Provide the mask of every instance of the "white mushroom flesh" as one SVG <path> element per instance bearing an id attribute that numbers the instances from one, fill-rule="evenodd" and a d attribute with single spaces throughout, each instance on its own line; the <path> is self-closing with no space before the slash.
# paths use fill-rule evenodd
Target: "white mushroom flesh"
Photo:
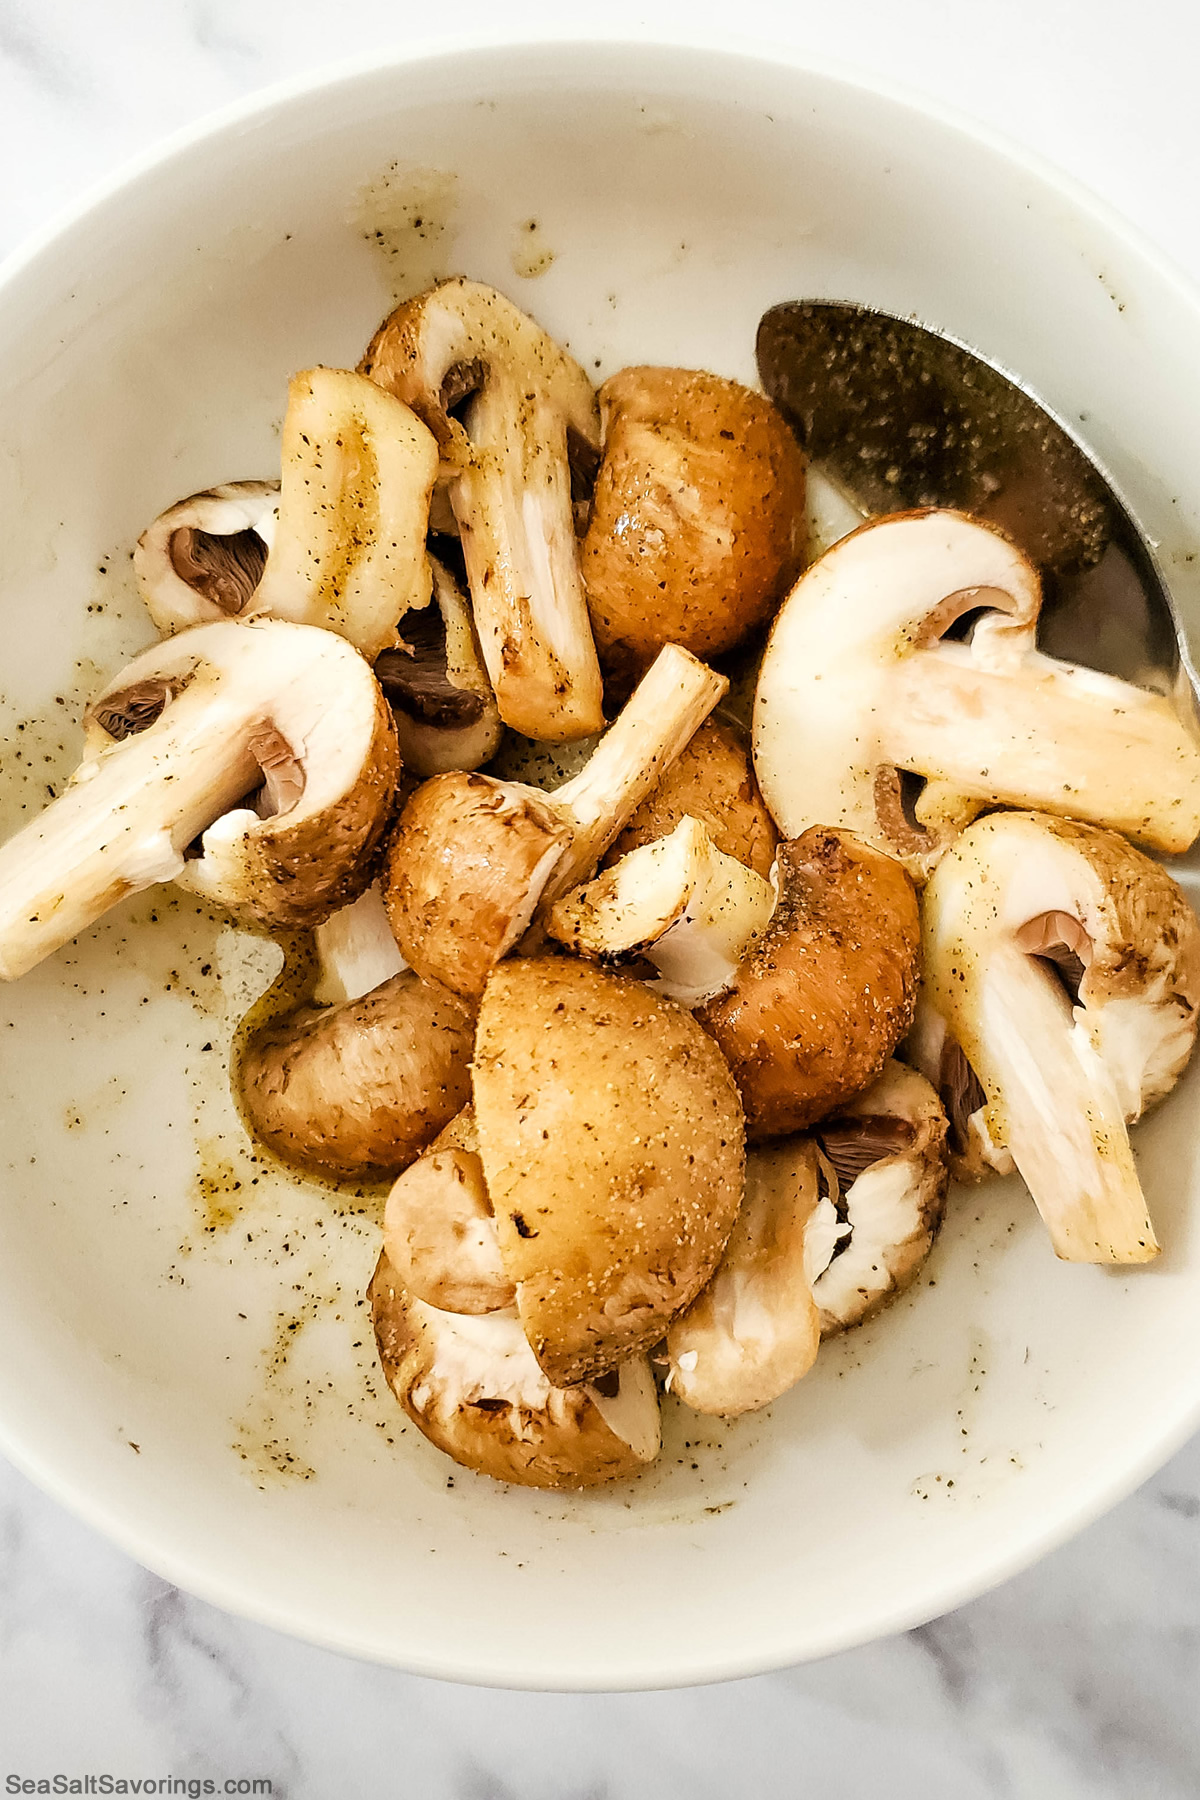
<path id="1" fill-rule="evenodd" d="M 164 634 L 196 625 L 241 616 L 252 609 L 274 536 L 279 498 L 278 482 L 246 481 L 223 484 L 188 497 L 162 513 L 140 537 L 132 558 L 140 590 L 155 627 Z"/>
<path id="2" fill-rule="evenodd" d="M 565 896 L 551 909 L 549 934 L 587 959 L 616 962 L 644 956 L 659 973 L 649 985 L 690 1007 L 723 992 L 733 981 L 746 946 L 765 927 L 776 901 L 771 882 L 717 849 L 704 826 L 688 815 L 668 836 L 627 853 L 593 881 Z"/>
<path id="3" fill-rule="evenodd" d="M 385 1207 L 384 1234 L 386 1257 L 408 1293 L 441 1310 L 479 1315 L 514 1305 L 515 1287 L 505 1274 L 493 1210 L 486 1186 L 472 1108 L 466 1108 L 395 1182 Z"/>
<path id="4" fill-rule="evenodd" d="M 398 642 L 375 659 L 374 670 L 393 709 L 402 762 L 405 769 L 423 778 L 454 770 L 474 770 L 489 760 L 500 744 L 504 730 L 480 652 L 469 604 L 442 558 L 430 554 L 434 602 L 423 610 L 410 612 L 401 623 Z"/>
<path id="5" fill-rule="evenodd" d="M 936 510 L 875 520 L 841 540 L 802 576 L 776 619 L 757 685 L 754 727 L 755 769 L 765 799 L 784 836 L 793 837 L 815 822 L 848 829 L 901 858 L 914 876 L 926 876 L 949 839 L 985 806 L 999 804 L 1030 806 L 1111 826 L 1159 850 L 1182 852 L 1200 832 L 1200 739 L 1190 707 L 1094 671 L 1054 661 L 1035 648 L 1041 596 L 1037 572 L 1018 549 L 996 531 L 958 514 Z M 899 772 L 925 778 L 929 785 L 906 817 Z M 946 640 L 943 634 L 961 618 L 983 608 L 966 642 Z"/>
<path id="6" fill-rule="evenodd" d="M 408 966 L 395 941 L 377 882 L 349 905 L 338 910 L 316 927 L 314 937 L 320 973 L 312 996 L 317 1005 L 335 1005 L 361 998 Z"/>

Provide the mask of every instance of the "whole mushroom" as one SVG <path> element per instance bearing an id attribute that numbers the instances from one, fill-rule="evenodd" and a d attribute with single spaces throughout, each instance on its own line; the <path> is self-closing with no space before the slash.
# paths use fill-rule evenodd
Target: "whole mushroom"
<path id="1" fill-rule="evenodd" d="M 583 570 L 592 622 L 602 661 L 620 677 L 635 676 L 666 642 L 676 642 L 705 659 L 730 649 L 764 623 L 799 573 L 805 541 L 805 458 L 793 434 L 769 400 L 738 383 L 709 373 L 672 368 L 626 368 L 607 380 L 599 393 L 605 446 L 583 545 Z"/>
<path id="2" fill-rule="evenodd" d="M 694 1300 L 713 1272 L 733 1226 L 743 1192 L 743 1130 L 736 1089 L 720 1053 L 684 1010 L 656 996 L 639 983 L 567 958 L 543 957 L 505 962 L 492 974 L 481 1004 L 472 1078 L 480 1155 L 506 1273 L 516 1288 L 518 1314 L 541 1368 L 556 1386 L 594 1380 L 658 1341 L 673 1318 Z"/>
<path id="3" fill-rule="evenodd" d="M 925 892 L 925 983 L 908 1053 L 947 1097 L 960 1173 L 1018 1169 L 1039 1208 L 1058 1256 L 1069 1260 L 1126 1263 L 1147 1261 L 1159 1252 L 1125 1127 L 1172 1088 L 1195 1046 L 1200 998 L 1200 924 L 1169 873 L 1111 831 L 1035 813 L 996 813 L 973 824 L 947 852 Z"/>
<path id="4" fill-rule="evenodd" d="M 816 824 L 847 830 L 901 860 L 917 879 L 925 878 L 955 834 L 989 805 L 1028 806 L 1109 826 L 1161 851 L 1183 852 L 1200 832 L 1200 736 L 1189 712 L 1175 700 L 1046 656 L 1035 647 L 1041 590 L 1036 570 L 1021 551 L 1000 532 L 955 512 L 932 509 L 876 519 L 841 539 L 801 577 L 776 618 L 759 675 L 754 714 L 754 762 L 764 798 L 781 830 L 790 837 Z M 906 772 L 926 784 L 909 807 L 901 780 Z M 945 635 L 968 615 L 978 615 L 965 642 Z"/>

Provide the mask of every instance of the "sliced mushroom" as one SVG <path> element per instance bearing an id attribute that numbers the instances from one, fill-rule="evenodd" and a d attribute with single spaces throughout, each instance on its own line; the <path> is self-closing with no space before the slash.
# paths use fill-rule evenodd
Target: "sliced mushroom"
<path id="1" fill-rule="evenodd" d="M 431 574 L 426 551 L 430 498 L 438 467 L 437 442 L 414 412 L 361 375 L 345 370 L 313 367 L 292 377 L 282 439 L 282 485 L 274 544 L 255 597 L 255 609 L 282 619 L 324 627 L 346 637 L 369 661 L 397 642 L 398 628 L 412 610 L 426 608 L 431 596 Z"/>
<path id="2" fill-rule="evenodd" d="M 780 844 L 777 861 L 778 904 L 766 928 L 745 950 L 733 987 L 698 1010 L 696 1019 L 715 1039 L 729 1063 L 741 1092 L 750 1140 L 787 1134 L 805 1127 L 846 1102 L 875 1079 L 912 1020 L 919 974 L 920 922 L 914 885 L 899 864 L 846 833 L 814 827 L 799 839 Z"/>
<path id="3" fill-rule="evenodd" d="M 823 1336 L 833 1335 L 865 1320 L 912 1283 L 929 1254 L 943 1218 L 948 1175 L 945 1156 L 947 1120 L 934 1089 L 918 1072 L 891 1060 L 876 1083 L 814 1129 L 813 1137 L 823 1156 L 824 1192 L 809 1221 L 805 1241 L 805 1265 Z"/>
<path id="4" fill-rule="evenodd" d="M 424 783 L 408 801 L 388 842 L 383 879 L 384 896 L 397 942 L 412 968 L 466 995 L 479 995 L 490 970 L 521 940 L 539 909 L 545 914 L 555 899 L 592 870 L 619 830 L 723 693 L 725 681 L 679 648 L 666 648 L 581 772 L 551 794 L 477 774 L 448 774 Z"/>
<path id="5" fill-rule="evenodd" d="M 389 1262 L 405 1290 L 415 1298 L 444 1311 L 481 1315 L 513 1305 L 516 1289 L 505 1273 L 492 1206 L 485 1181 L 473 1109 L 467 1106 L 396 1181 L 387 1200 L 384 1223 L 384 1247 Z"/>
<path id="6" fill-rule="evenodd" d="M 819 1199 L 819 1156 L 815 1144 L 804 1137 L 751 1149 L 747 1154 L 745 1199 L 718 1269 L 694 1305 L 671 1326 L 667 1339 L 669 1390 L 701 1413 L 734 1416 L 770 1404 L 802 1378 L 815 1362 L 822 1332 L 805 1265 L 805 1235 Z"/>
<path id="7" fill-rule="evenodd" d="M 396 1177 L 450 1122 L 470 1100 L 469 1061 L 473 1043 L 473 1014 L 459 997 L 406 971 L 395 975 L 360 998 L 329 1007 L 306 1006 L 252 1034 L 241 1050 L 236 1077 L 246 1119 L 255 1136 L 282 1160 L 305 1171 L 347 1182 Z"/>
<path id="8" fill-rule="evenodd" d="M 1037 652 L 1035 638 L 1041 595 L 1037 573 L 1020 550 L 999 532 L 955 512 L 926 510 L 876 520 L 845 537 L 802 576 L 775 621 L 759 679 L 754 720 L 755 767 L 764 797 L 780 829 L 790 837 L 817 823 L 847 829 L 902 860 L 917 879 L 925 877 L 953 836 L 986 806 L 1030 806 L 1116 828 L 1160 851 L 1182 852 L 1200 832 L 1200 735 L 1181 703 Z M 927 782 L 908 813 L 902 775 L 906 772 Z M 947 631 L 972 613 L 978 615 L 967 641 L 950 640 Z"/>
<path id="9" fill-rule="evenodd" d="M 660 1339 L 672 1319 L 692 1302 L 714 1271 L 732 1227 L 743 1192 L 743 1124 L 736 1091 L 722 1056 L 686 1012 L 637 983 L 568 958 L 512 960 L 494 971 L 482 1000 L 472 1076 L 480 1151 L 507 1275 L 515 1283 L 521 1321 L 547 1378 L 560 1385 L 596 1379 Z"/>
<path id="10" fill-rule="evenodd" d="M 800 572 L 804 545 L 805 456 L 782 417 L 764 396 L 714 374 L 670 368 L 636 367 L 612 375 L 599 392 L 605 444 L 583 548 L 583 571 L 596 642 L 603 662 L 620 676 L 635 676 L 667 641 L 678 643 L 704 659 L 727 651 L 764 623 Z"/>
<path id="11" fill-rule="evenodd" d="M 407 967 L 393 936 L 378 883 L 374 883 L 351 904 L 338 910 L 317 926 L 313 937 L 320 971 L 312 996 L 317 1005 L 333 1005 L 360 998 Z"/>
<path id="12" fill-rule="evenodd" d="M 769 877 L 779 836 L 757 788 L 745 735 L 722 717 L 710 717 L 705 721 L 633 815 L 607 855 L 608 864 L 636 848 L 667 836 L 685 816 L 692 816 L 707 828 L 718 850 L 743 862 L 761 876 Z"/>
<path id="13" fill-rule="evenodd" d="M 499 744 L 504 730 L 481 656 L 469 605 L 446 563 L 431 554 L 433 605 L 409 613 L 402 622 L 399 643 L 377 656 L 373 669 L 393 710 L 403 767 L 423 778 L 456 770 L 473 770 L 491 758 Z"/>
<path id="14" fill-rule="evenodd" d="M 176 880 L 252 924 L 283 928 L 311 925 L 361 891 L 369 876 L 368 863 L 387 823 L 398 771 L 391 718 L 368 668 L 351 648 L 330 634 L 275 621 L 203 625 L 152 646 L 109 685 L 88 710 L 83 761 L 65 792 L 0 851 L 0 977 L 19 977 L 127 896 L 159 881 Z"/>
<path id="15" fill-rule="evenodd" d="M 220 485 L 193 495 L 169 508 L 141 535 L 132 558 L 141 593 L 154 625 L 163 634 L 201 624 L 244 615 L 253 605 L 273 539 L 279 498 L 279 483 L 263 481 L 240 481 Z"/>
<path id="16" fill-rule="evenodd" d="M 578 955 L 610 965 L 645 958 L 658 973 L 651 986 L 686 1006 L 695 1006 L 725 991 L 734 981 L 747 944 L 765 929 L 777 899 L 772 884 L 736 859 L 717 850 L 706 828 L 693 818 L 685 817 L 670 835 L 628 853 L 599 876 L 556 902 L 546 924 L 549 934 Z"/>
<path id="17" fill-rule="evenodd" d="M 1069 1260 L 1128 1263 L 1149 1260 L 1158 1250 L 1125 1127 L 1172 1087 L 1194 1048 L 1200 992 L 1200 928 L 1179 887 L 1161 866 L 1133 849 L 1115 833 L 1032 813 L 997 813 L 977 822 L 953 845 L 934 874 L 925 898 L 925 972 L 920 1015 L 909 1049 L 931 1080 L 957 1089 L 959 1144 L 972 1163 L 1019 1170 L 1048 1228 L 1057 1255 Z M 960 1057 L 987 1099 L 963 1120 L 962 1095 L 974 1098 L 960 1071 L 948 1081 Z"/>
<path id="18" fill-rule="evenodd" d="M 364 374 L 412 406 L 437 437 L 450 479 L 450 497 L 461 538 L 483 657 L 504 723 L 538 740 L 559 741 L 597 732 L 603 724 L 601 681 L 580 575 L 572 503 L 572 460 L 593 466 L 599 451 L 599 424 L 594 391 L 584 371 L 541 327 L 493 289 L 458 278 L 402 304 L 379 328 L 361 364 Z"/>
<path id="19" fill-rule="evenodd" d="M 368 1293 L 382 1368 L 394 1394 L 413 1423 L 438 1448 L 464 1466 L 502 1481 L 550 1489 L 582 1488 L 633 1474 L 656 1458 L 661 1442 L 658 1398 L 646 1358 L 629 1360 L 604 1386 L 553 1387 L 537 1363 L 515 1313 L 509 1310 L 476 1317 L 439 1310 L 407 1294 L 384 1254 L 378 1265 Z"/>

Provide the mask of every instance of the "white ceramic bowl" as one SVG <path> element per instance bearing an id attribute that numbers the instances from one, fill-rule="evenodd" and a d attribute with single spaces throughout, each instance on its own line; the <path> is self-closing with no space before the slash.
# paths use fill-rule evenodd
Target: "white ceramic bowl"
<path id="1" fill-rule="evenodd" d="M 420 1438 L 380 1388 L 361 1299 L 378 1247 L 371 1221 L 252 1161 L 225 1091 L 225 1055 L 234 1021 L 271 969 L 266 951 L 166 892 L 139 900 L 0 997 L 5 1188 L 0 1216 L 0 1429 L 6 1451 L 39 1482 L 154 1569 L 219 1604 L 321 1643 L 440 1676 L 551 1687 L 658 1685 L 742 1674 L 835 1650 L 927 1619 L 1026 1565 L 1142 1480 L 1194 1426 L 1200 1406 L 1200 1281 L 1194 1079 L 1138 1132 L 1138 1151 L 1166 1254 L 1152 1270 L 1123 1274 L 1057 1264 L 1023 1189 L 1009 1182 L 956 1198 L 924 1282 L 873 1325 L 825 1349 L 814 1373 L 770 1411 L 723 1430 L 670 1410 L 667 1453 L 642 1480 L 576 1498 L 509 1490 L 455 1469 Z M 1200 323 L 1195 298 L 1096 203 L 982 134 L 876 90 L 785 60 L 678 47 L 484 47 L 358 69 L 242 109 L 153 157 L 8 267 L 0 292 L 0 584 L 6 624 L 0 826 L 11 827 L 73 763 L 81 696 L 149 634 L 129 579 L 129 546 L 165 503 L 220 479 L 271 473 L 288 372 L 316 361 L 352 364 L 399 283 L 464 270 L 509 290 L 602 375 L 628 361 L 669 361 L 751 377 L 754 324 L 768 303 L 802 294 L 851 297 L 930 319 L 1022 374 L 1103 456 L 1155 537 L 1184 609 L 1197 609 Z"/>

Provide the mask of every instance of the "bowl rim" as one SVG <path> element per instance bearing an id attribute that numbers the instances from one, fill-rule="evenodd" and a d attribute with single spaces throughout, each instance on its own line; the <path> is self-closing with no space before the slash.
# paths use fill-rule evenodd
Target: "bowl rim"
<path id="1" fill-rule="evenodd" d="M 921 1626 L 994 1589 L 1025 1570 L 1101 1517 L 1152 1477 L 1200 1427 L 1200 1380 L 1193 1395 L 1180 1401 L 1139 1457 L 1110 1466 L 996 1552 L 976 1558 L 969 1573 L 949 1575 L 922 1600 L 880 1607 L 869 1635 L 855 1625 L 798 1643 L 789 1655 L 753 1648 L 719 1654 L 707 1648 L 658 1670 L 634 1668 L 617 1680 L 610 1669 L 568 1675 L 552 1662 L 506 1670 L 470 1658 L 394 1654 L 327 1620 L 315 1626 L 300 1608 L 266 1602 L 186 1551 L 153 1541 L 112 1502 L 92 1495 L 46 1454 L 19 1441 L 0 1414 L 0 1454 L 45 1493 L 151 1572 L 228 1613 L 328 1650 L 414 1674 L 465 1684 L 512 1690 L 591 1692 L 654 1691 L 745 1678 L 825 1657 Z M 427 36 L 319 65 L 266 84 L 167 133 L 88 184 L 0 260 L 0 292 L 16 283 L 85 219 L 140 181 L 184 159 L 208 141 L 321 92 L 375 75 L 496 53 L 623 52 L 644 66 L 647 57 L 688 57 L 808 74 L 912 111 L 992 152 L 1062 199 L 1119 242 L 1194 314 L 1200 336 L 1200 288 L 1173 257 L 1121 211 L 1082 181 L 1007 133 L 907 83 L 867 72 L 845 59 L 811 55 L 779 37 L 661 24 L 635 36 L 625 26 L 576 28 L 569 21 L 557 28 L 533 31 L 497 29 Z"/>

